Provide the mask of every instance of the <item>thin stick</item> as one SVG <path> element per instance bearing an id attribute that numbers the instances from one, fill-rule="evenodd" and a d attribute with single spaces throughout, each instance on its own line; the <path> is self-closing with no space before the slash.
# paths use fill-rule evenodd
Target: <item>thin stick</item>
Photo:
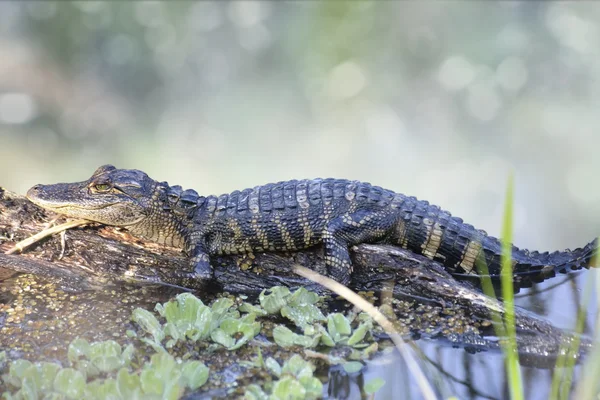
<path id="1" fill-rule="evenodd" d="M 435 400 L 436 396 L 432 388 L 416 360 L 410 352 L 406 343 L 396 331 L 393 325 L 377 308 L 354 292 L 350 289 L 336 281 L 307 268 L 297 265 L 294 268 L 294 272 L 299 275 L 318 283 L 344 298 L 360 309 L 368 313 L 384 330 L 389 336 L 396 346 L 404 359 L 409 369 L 415 378 L 425 399 Z"/>
<path id="2" fill-rule="evenodd" d="M 39 241 L 47 237 L 52 235 L 66 230 L 72 228 L 79 226 L 84 225 L 91 223 L 89 220 L 80 219 L 71 221 L 43 230 L 32 236 L 22 241 L 16 243 L 14 247 L 6 251 L 5 254 L 12 254 L 18 251 L 21 252 L 26 248 Z"/>

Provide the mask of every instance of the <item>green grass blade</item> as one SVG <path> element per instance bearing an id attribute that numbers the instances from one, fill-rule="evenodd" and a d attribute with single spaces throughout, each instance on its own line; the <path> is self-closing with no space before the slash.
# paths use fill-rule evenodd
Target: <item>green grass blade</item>
<path id="1" fill-rule="evenodd" d="M 501 240 L 502 245 L 501 266 L 501 282 L 503 299 L 505 308 L 504 323 L 506 331 L 506 339 L 504 349 L 506 359 L 505 363 L 509 384 L 511 399 L 515 400 L 524 398 L 522 380 L 517 350 L 515 321 L 514 300 L 513 274 L 512 251 L 513 209 L 514 179 L 512 173 L 508 180 L 505 202 L 504 216 Z"/>
<path id="2" fill-rule="evenodd" d="M 578 385 L 577 385 L 574 398 L 584 400 L 598 399 L 599 383 L 598 376 L 600 376 L 600 346 L 595 346 L 590 354 L 587 355 L 587 359 L 582 369 L 582 378 Z M 592 279 L 588 279 L 584 288 L 584 296 L 581 309 L 586 310 L 589 298 L 585 293 L 594 291 L 591 286 Z M 600 318 L 596 315 L 594 334 L 594 339 L 597 344 L 600 339 Z M 600 290 L 600 274 L 595 273 L 595 291 L 597 294 Z M 600 310 L 600 296 L 596 295 L 597 306 Z M 598 265 L 597 258 L 589 265 Z M 580 330 L 576 331 L 579 333 L 583 331 L 583 321 Z M 590 287 L 588 291 L 588 286 Z"/>
<path id="3" fill-rule="evenodd" d="M 576 324 L 573 334 L 566 334 L 560 348 L 560 352 L 554 369 L 552 381 L 551 391 L 549 399 L 553 400 L 558 399 L 568 399 L 572 387 L 573 373 L 580 344 L 580 336 L 583 332 L 585 324 L 586 314 L 591 298 L 593 290 L 593 285 L 592 280 L 587 280 L 583 290 L 583 295 L 582 302 L 577 312 Z"/>
<path id="4" fill-rule="evenodd" d="M 516 342 L 515 314 L 514 309 L 514 296 L 512 254 L 512 234 L 514 181 L 512 174 L 508 178 L 501 240 L 502 244 L 501 265 L 501 274 L 502 294 L 504 301 L 504 321 L 499 312 L 490 312 L 496 334 L 501 340 L 502 348 L 505 355 L 505 364 L 511 396 L 513 400 L 524 400 L 522 381 Z M 488 268 L 484 257 L 479 257 L 476 263 L 480 277 L 483 292 L 489 297 L 496 298 L 496 293 L 490 277 Z"/>

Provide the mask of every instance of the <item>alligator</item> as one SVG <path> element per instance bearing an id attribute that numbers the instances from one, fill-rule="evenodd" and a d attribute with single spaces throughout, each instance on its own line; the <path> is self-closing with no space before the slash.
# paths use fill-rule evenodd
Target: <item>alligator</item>
<path id="1" fill-rule="evenodd" d="M 397 245 L 441 263 L 456 278 L 479 278 L 484 275 L 498 281 L 501 273 L 502 242 L 434 205 L 364 182 L 340 179 L 292 180 L 258 186 L 227 194 L 202 196 L 195 191 L 153 180 L 142 171 L 105 165 L 98 168 L 87 181 L 33 186 L 26 195 L 35 204 L 68 217 L 80 218 L 107 225 L 122 227 L 134 234 L 158 243 L 181 248 L 190 259 L 189 279 L 209 280 L 214 276 L 210 256 L 259 252 L 298 251 L 322 243 L 327 272 L 332 278 L 346 285 L 351 281 L 352 263 L 348 247 L 362 243 L 383 243 Z M 512 246 L 513 281 L 520 287 L 527 287 L 560 273 L 593 266 L 597 249 L 596 239 L 582 248 L 551 253 L 532 252 Z M 487 265 L 487 272 L 482 275 L 480 265 Z"/>

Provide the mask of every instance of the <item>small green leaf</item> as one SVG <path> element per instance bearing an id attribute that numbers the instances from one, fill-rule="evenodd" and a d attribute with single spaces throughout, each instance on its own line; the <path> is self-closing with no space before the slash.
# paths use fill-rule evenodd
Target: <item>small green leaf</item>
<path id="1" fill-rule="evenodd" d="M 221 329 L 215 329 L 211 334 L 211 340 L 227 348 L 229 348 L 235 345 L 235 339 Z"/>
<path id="2" fill-rule="evenodd" d="M 378 351 L 378 343 L 376 342 L 374 342 L 366 348 L 361 351 L 361 358 L 363 359 L 367 359 L 371 357 L 372 355 Z"/>
<path id="3" fill-rule="evenodd" d="M 37 365 L 32 365 L 23 372 L 22 381 L 22 387 L 20 391 L 27 398 L 34 399 L 38 398 L 42 388 L 42 379 L 40 371 Z"/>
<path id="4" fill-rule="evenodd" d="M 288 328 L 282 325 L 277 325 L 273 330 L 273 337 L 276 343 L 280 346 L 285 347 L 289 347 L 295 345 L 295 336 L 298 336 Z"/>
<path id="5" fill-rule="evenodd" d="M 136 308 L 132 314 L 132 320 L 139 325 L 141 329 L 142 329 L 151 335 L 156 343 L 161 343 L 164 338 L 164 333 L 162 329 L 162 326 L 156 317 L 150 312 L 144 309 L 140 308 Z"/>
<path id="6" fill-rule="evenodd" d="M 118 369 L 123 366 L 122 360 L 118 357 L 114 356 L 109 356 L 107 357 L 97 357 L 92 360 L 92 363 L 97 367 L 100 372 L 107 372 L 114 371 Z"/>
<path id="7" fill-rule="evenodd" d="M 105 357 L 121 357 L 121 347 L 118 343 L 113 340 L 106 340 L 108 341 L 95 342 L 91 344 L 89 353 L 88 358 L 91 359 L 102 356 Z"/>
<path id="8" fill-rule="evenodd" d="M 289 374 L 294 376 L 298 378 L 305 376 L 312 377 L 315 367 L 309 362 L 303 359 L 300 355 L 296 354 L 287 361 L 282 368 L 282 374 Z"/>
<path id="9" fill-rule="evenodd" d="M 246 391 L 244 395 L 244 400 L 269 400 L 269 396 L 263 391 L 259 385 L 256 384 L 252 384 L 247 386 Z"/>
<path id="10" fill-rule="evenodd" d="M 276 376 L 276 377 L 280 377 L 281 373 L 281 366 L 274 358 L 270 357 L 266 359 L 265 364 L 266 369 L 272 374 Z"/>
<path id="11" fill-rule="evenodd" d="M 245 302 L 240 306 L 239 305 L 238 309 L 241 313 L 242 312 L 255 314 L 261 316 L 266 316 L 267 314 L 266 310 L 265 310 L 259 306 L 253 305 L 249 303 Z"/>
<path id="12" fill-rule="evenodd" d="M 385 384 L 385 380 L 381 378 L 377 377 L 378 378 L 374 378 L 367 382 L 364 386 L 364 390 L 367 395 L 371 395 L 375 393 Z"/>
<path id="13" fill-rule="evenodd" d="M 277 325 L 273 330 L 273 338 L 277 344 L 283 347 L 289 347 L 295 345 L 311 348 L 316 347 L 321 339 L 321 335 L 320 333 L 315 336 L 304 335 L 300 335 L 295 333 L 288 328 L 282 325 Z"/>
<path id="14" fill-rule="evenodd" d="M 130 329 L 126 330 L 126 336 L 129 338 L 135 338 L 137 337 L 137 333 L 133 330 Z"/>
<path id="15" fill-rule="evenodd" d="M 82 338 L 75 338 L 70 344 L 68 348 L 68 357 L 69 361 L 73 363 L 73 362 L 77 361 L 80 357 L 88 357 L 90 353 L 90 345 L 88 341 Z"/>
<path id="16" fill-rule="evenodd" d="M 328 322 L 327 329 L 329 334 L 335 343 L 341 341 L 344 336 L 349 336 L 351 333 L 351 328 L 350 323 L 344 315 L 340 313 L 333 313 L 328 316 Z"/>
<path id="17" fill-rule="evenodd" d="M 42 362 L 39 366 L 40 373 L 41 379 L 41 387 L 42 391 L 47 392 L 52 390 L 55 378 L 58 372 L 61 368 L 60 366 L 54 363 L 46 362 Z"/>
<path id="18" fill-rule="evenodd" d="M 9 369 L 9 376 L 11 379 L 11 384 L 17 387 L 21 387 L 21 381 L 23 377 L 26 370 L 32 366 L 32 363 L 29 361 L 20 359 L 11 362 Z"/>
<path id="19" fill-rule="evenodd" d="M 173 356 L 165 352 L 161 352 L 153 355 L 150 361 L 149 367 L 158 373 L 162 379 L 169 380 L 176 374 L 177 369 L 177 364 Z"/>
<path id="20" fill-rule="evenodd" d="M 306 390 L 302 384 L 297 380 L 289 376 L 286 376 L 279 380 L 274 384 L 272 392 L 272 396 L 276 399 L 301 400 L 306 398 Z"/>
<path id="21" fill-rule="evenodd" d="M 40 396 L 40 389 L 33 380 L 28 377 L 24 377 L 22 381 L 22 385 L 21 389 L 17 393 L 17 395 L 21 395 L 22 398 L 26 400 L 37 400 Z"/>
<path id="22" fill-rule="evenodd" d="M 57 372 L 54 382 L 54 390 L 66 396 L 71 399 L 81 399 L 84 392 L 85 386 L 85 379 L 81 372 L 71 368 L 64 368 Z"/>
<path id="23" fill-rule="evenodd" d="M 123 399 L 119 393 L 117 386 L 116 380 L 112 378 L 110 378 L 103 380 L 98 380 L 91 382 L 86 385 L 83 398 L 87 400 L 89 399 L 108 400 L 121 400 Z M 132 400 L 136 400 L 133 397 Z"/>
<path id="24" fill-rule="evenodd" d="M 270 294 L 266 295 L 266 290 L 263 290 L 259 296 L 259 301 L 262 307 L 267 313 L 272 314 L 279 312 L 280 309 L 287 304 L 287 299 L 290 295 L 290 290 L 287 288 L 278 286 L 270 289 Z"/>
<path id="25" fill-rule="evenodd" d="M 349 346 L 353 346 L 361 342 L 372 327 L 372 324 L 369 322 L 364 322 L 359 325 L 354 331 L 348 340 L 348 344 Z"/>
<path id="26" fill-rule="evenodd" d="M 346 373 L 351 374 L 358 372 L 362 370 L 364 366 L 363 364 L 357 361 L 351 361 L 343 364 L 342 366 L 344 369 Z"/>
<path id="27" fill-rule="evenodd" d="M 302 287 L 293 293 L 290 297 L 287 302 L 288 305 L 296 307 L 299 306 L 312 305 L 316 303 L 320 300 L 320 296 L 318 294 L 309 291 Z"/>
<path id="28" fill-rule="evenodd" d="M 145 394 L 149 394 L 162 395 L 164 390 L 164 383 L 159 375 L 155 370 L 151 369 L 144 369 L 140 375 L 140 381 L 142 389 Z"/>
<path id="29" fill-rule="evenodd" d="M 100 374 L 100 370 L 98 368 L 92 361 L 83 359 L 77 362 L 77 369 L 85 375 L 83 376 L 87 379 L 96 377 Z"/>
<path id="30" fill-rule="evenodd" d="M 108 372 L 117 370 L 124 365 L 121 352 L 121 346 L 116 342 L 112 340 L 108 340 L 103 342 L 96 342 L 91 344 L 89 357 L 93 364 L 102 372 Z"/>
<path id="31" fill-rule="evenodd" d="M 325 318 L 321 311 L 315 306 L 311 304 L 305 305 L 287 306 L 281 307 L 281 315 L 289 319 L 294 322 L 296 326 L 303 327 L 316 321 L 325 321 Z"/>
<path id="32" fill-rule="evenodd" d="M 179 384 L 181 377 L 181 372 L 174 358 L 169 354 L 165 352 L 161 352 L 153 355 L 151 358 L 150 363 L 145 365 L 140 376 L 140 380 L 143 391 L 147 394 L 155 394 L 161 396 L 161 398 L 170 398 L 179 394 L 183 390 L 183 386 Z"/>
<path id="33" fill-rule="evenodd" d="M 307 398 L 312 398 L 316 399 L 322 397 L 323 388 L 323 384 L 318 378 L 311 376 L 303 376 L 298 379 L 299 381 L 305 389 Z"/>
<path id="34" fill-rule="evenodd" d="M 233 304 L 234 304 L 232 300 L 228 298 L 222 298 L 218 299 L 212 304 L 211 309 L 213 313 L 217 316 L 222 316 L 226 314 Z"/>
<path id="35" fill-rule="evenodd" d="M 333 339 L 330 335 L 328 331 L 321 325 L 317 325 L 321 333 L 320 340 L 323 345 L 330 347 L 334 347 L 335 343 Z"/>
<path id="36" fill-rule="evenodd" d="M 191 390 L 195 390 L 203 385 L 207 382 L 209 375 L 209 369 L 202 363 L 198 361 L 189 361 L 184 364 L 182 371 L 182 376 L 185 382 L 185 385 L 191 389 Z"/>
<path id="37" fill-rule="evenodd" d="M 129 366 L 133 357 L 135 350 L 134 346 L 132 344 L 128 344 L 123 350 L 121 356 L 122 361 L 124 366 Z"/>
<path id="38" fill-rule="evenodd" d="M 140 377 L 136 374 L 130 374 L 126 368 L 121 368 L 118 373 L 116 379 L 116 388 L 122 399 L 134 399 L 142 397 L 142 390 L 140 381 Z"/>

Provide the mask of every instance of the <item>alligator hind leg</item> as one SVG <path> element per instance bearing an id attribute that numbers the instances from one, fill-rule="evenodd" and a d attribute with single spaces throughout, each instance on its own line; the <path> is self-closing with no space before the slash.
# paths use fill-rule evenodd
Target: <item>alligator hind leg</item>
<path id="1" fill-rule="evenodd" d="M 349 246 L 361 243 L 375 242 L 381 240 L 391 232 L 397 219 L 396 215 L 380 210 L 371 211 L 367 210 L 363 210 L 353 213 L 345 214 L 330 221 L 323 233 L 323 241 L 325 257 L 325 261 L 329 275 L 337 281 L 345 285 L 350 284 L 352 269 L 352 264 L 349 252 Z"/>

